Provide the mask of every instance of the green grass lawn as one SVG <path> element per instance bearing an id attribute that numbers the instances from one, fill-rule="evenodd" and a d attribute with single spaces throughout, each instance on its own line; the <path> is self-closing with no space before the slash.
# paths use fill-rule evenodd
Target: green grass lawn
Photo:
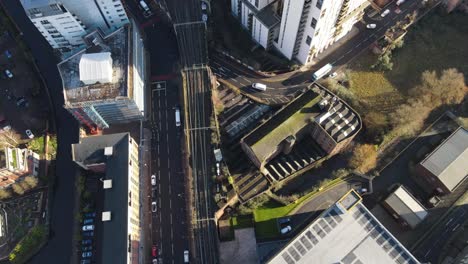
<path id="1" fill-rule="evenodd" d="M 239 215 L 241 216 L 237 216 L 231 217 L 231 226 L 235 229 L 239 229 L 244 228 L 253 227 L 253 219 L 251 215 Z"/>

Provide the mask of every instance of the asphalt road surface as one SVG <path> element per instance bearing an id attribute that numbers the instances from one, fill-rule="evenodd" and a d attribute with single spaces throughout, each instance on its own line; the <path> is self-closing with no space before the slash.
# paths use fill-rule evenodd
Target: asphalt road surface
<path id="1" fill-rule="evenodd" d="M 444 221 L 433 231 L 432 231 L 430 236 L 421 244 L 415 252 L 415 256 L 422 262 L 434 263 L 439 263 L 439 259 L 442 253 L 443 247 L 454 234 L 461 229 L 467 218 L 468 206 L 465 205 L 455 208 L 449 215 L 445 217 Z"/>
<path id="2" fill-rule="evenodd" d="M 72 252 L 72 230 L 74 218 L 73 212 L 75 193 L 75 189 L 74 184 L 77 170 L 75 165 L 71 158 L 71 144 L 78 142 L 78 133 L 79 129 L 78 124 L 75 120 L 63 107 L 62 83 L 56 66 L 57 62 L 50 46 L 26 16 L 22 7 L 19 1 L 0 1 L 23 34 L 22 39 L 31 50 L 31 52 L 48 86 L 55 111 L 55 117 L 57 128 L 57 137 L 58 145 L 56 165 L 56 174 L 55 184 L 51 198 L 50 227 L 50 238 L 47 244 L 28 263 L 35 263 L 40 264 L 45 263 L 56 264 L 70 263 Z"/>
<path id="3" fill-rule="evenodd" d="M 407 15 L 411 13 L 419 7 L 421 0 L 407 1 L 400 6 L 401 11 L 398 15 L 395 11 L 397 5 L 394 3 L 386 7 L 392 11 L 383 18 L 379 15 L 371 18 L 365 13 L 363 22 L 355 25 L 360 32 L 332 52 L 309 70 L 304 72 L 298 72 L 292 75 L 289 73 L 283 75 L 279 75 L 270 80 L 266 77 L 258 74 L 254 74 L 245 66 L 234 60 L 230 59 L 222 54 L 214 52 L 210 53 L 210 66 L 217 77 L 225 80 L 245 92 L 256 96 L 264 100 L 270 104 L 279 104 L 288 102 L 304 89 L 307 85 L 311 83 L 311 77 L 314 72 L 328 63 L 332 64 L 334 67 L 332 71 L 336 71 L 345 64 L 349 62 L 365 50 L 373 43 L 384 35 L 386 31 Z M 251 84 L 256 82 L 265 83 L 268 87 L 267 91 L 261 92 L 251 88 Z M 365 25 L 371 23 L 376 24 L 376 29 L 367 29 Z"/>

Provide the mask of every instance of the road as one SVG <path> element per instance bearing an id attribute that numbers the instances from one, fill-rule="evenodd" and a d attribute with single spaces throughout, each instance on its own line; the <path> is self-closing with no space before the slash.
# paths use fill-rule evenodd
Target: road
<path id="1" fill-rule="evenodd" d="M 435 230 L 431 232 L 431 234 L 418 248 L 415 252 L 415 256 L 422 262 L 439 263 L 439 259 L 441 254 L 443 253 L 441 249 L 456 232 L 460 230 L 467 218 L 466 216 L 468 212 L 468 205 L 463 205 L 453 210 Z"/>
<path id="2" fill-rule="evenodd" d="M 210 53 L 210 65 L 215 75 L 245 92 L 253 95 L 263 100 L 269 104 L 283 104 L 293 98 L 302 91 L 305 87 L 311 83 L 311 75 L 318 69 L 328 63 L 334 66 L 333 71 L 337 71 L 344 65 L 363 52 L 373 43 L 384 35 L 387 30 L 392 27 L 406 16 L 416 10 L 421 2 L 421 0 L 407 1 L 400 6 L 401 14 L 394 13 L 396 7 L 395 3 L 390 4 L 388 8 L 392 11 L 382 19 L 379 15 L 373 18 L 364 15 L 364 21 L 355 25 L 359 33 L 337 48 L 310 69 L 304 72 L 298 71 L 294 74 L 288 73 L 276 76 L 270 79 L 261 75 L 253 73 L 250 69 L 236 61 L 220 53 L 214 52 Z M 251 88 L 251 84 L 256 82 L 265 83 L 268 87 L 267 91 L 261 92 Z M 376 29 L 366 29 L 365 24 L 376 23 Z"/>
<path id="3" fill-rule="evenodd" d="M 78 133 L 79 129 L 78 124 L 75 120 L 63 107 L 62 83 L 58 71 L 55 58 L 52 50 L 47 42 L 37 30 L 26 16 L 22 7 L 19 1 L 1 1 L 1 4 L 13 19 L 18 27 L 23 33 L 22 39 L 31 50 L 41 73 L 45 79 L 49 89 L 56 116 L 55 117 L 57 128 L 57 137 L 58 145 L 56 167 L 56 178 L 53 192 L 51 197 L 50 228 L 50 239 L 43 249 L 27 263 L 45 263 L 56 264 L 70 263 L 73 248 L 72 241 L 73 235 L 72 230 L 74 218 L 73 210 L 75 195 L 75 189 L 74 184 L 77 172 L 76 167 L 71 158 L 71 144 L 78 142 Z"/>
<path id="4" fill-rule="evenodd" d="M 165 22 L 155 10 L 153 17 L 144 18 L 138 6 L 136 1 L 127 1 L 127 9 L 135 16 L 146 36 L 145 44 L 149 54 L 151 79 L 156 81 L 152 81 L 148 92 L 150 109 L 149 121 L 144 125 L 151 129 L 151 174 L 156 176 L 156 186 L 151 186 L 150 178 L 146 180 L 149 187 L 145 195 L 151 196 L 151 201 L 155 201 L 157 205 L 157 211 L 151 214 L 151 226 L 145 226 L 143 232 L 151 234 L 151 243 L 157 247 L 158 257 L 164 263 L 183 263 L 183 252 L 189 248 L 189 244 L 186 193 L 186 178 L 182 168 L 182 149 L 181 142 L 182 128 L 175 125 L 175 106 L 180 104 L 180 96 L 179 92 L 180 84 L 177 77 L 176 66 L 179 57 L 177 48 L 177 44 L 171 25 Z M 149 250 L 146 254 L 151 254 Z"/>
<path id="5" fill-rule="evenodd" d="M 191 228 L 193 236 L 193 240 L 191 258 L 197 263 L 218 263 L 216 228 L 213 217 L 212 202 L 210 191 L 213 172 L 213 157 L 211 143 L 210 117 L 212 112 L 210 92 L 211 87 L 210 74 L 207 66 L 208 58 L 208 52 L 206 38 L 206 24 L 201 21 L 201 15 L 200 0 L 177 0 L 166 2 L 173 22 L 180 54 L 180 60 L 184 83 L 184 103 L 183 107 L 184 119 L 184 132 L 188 154 L 188 166 L 187 171 L 193 183 L 192 189 L 193 207 Z"/>

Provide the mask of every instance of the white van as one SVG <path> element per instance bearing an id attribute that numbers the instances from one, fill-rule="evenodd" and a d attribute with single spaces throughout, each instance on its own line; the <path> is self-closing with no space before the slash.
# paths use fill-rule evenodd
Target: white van
<path id="1" fill-rule="evenodd" d="M 180 110 L 177 106 L 175 109 L 175 117 L 176 125 L 178 128 L 181 124 L 180 117 Z"/>
<path id="2" fill-rule="evenodd" d="M 252 86 L 252 88 L 259 90 L 264 91 L 268 88 L 267 87 L 265 84 L 259 83 L 253 83 Z"/>
<path id="3" fill-rule="evenodd" d="M 184 252 L 184 263 L 189 263 L 189 252 L 190 251 L 186 250 Z"/>
<path id="4" fill-rule="evenodd" d="M 152 15 L 151 11 L 146 3 L 142 0 L 139 3 L 141 8 L 142 8 L 144 12 L 144 16 L 147 17 Z"/>

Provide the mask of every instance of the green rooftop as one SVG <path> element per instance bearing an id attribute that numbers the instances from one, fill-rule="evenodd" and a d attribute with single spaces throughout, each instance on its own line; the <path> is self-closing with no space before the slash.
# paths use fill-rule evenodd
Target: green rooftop
<path id="1" fill-rule="evenodd" d="M 307 125 L 311 123 L 311 120 L 320 114 L 320 109 L 317 104 L 323 98 L 311 90 L 308 91 L 293 101 L 267 121 L 265 123 L 258 127 L 244 138 L 244 142 L 248 144 L 257 157 L 261 160 L 266 159 L 271 153 L 275 152 L 277 146 L 285 139 L 289 136 L 296 134 Z"/>

